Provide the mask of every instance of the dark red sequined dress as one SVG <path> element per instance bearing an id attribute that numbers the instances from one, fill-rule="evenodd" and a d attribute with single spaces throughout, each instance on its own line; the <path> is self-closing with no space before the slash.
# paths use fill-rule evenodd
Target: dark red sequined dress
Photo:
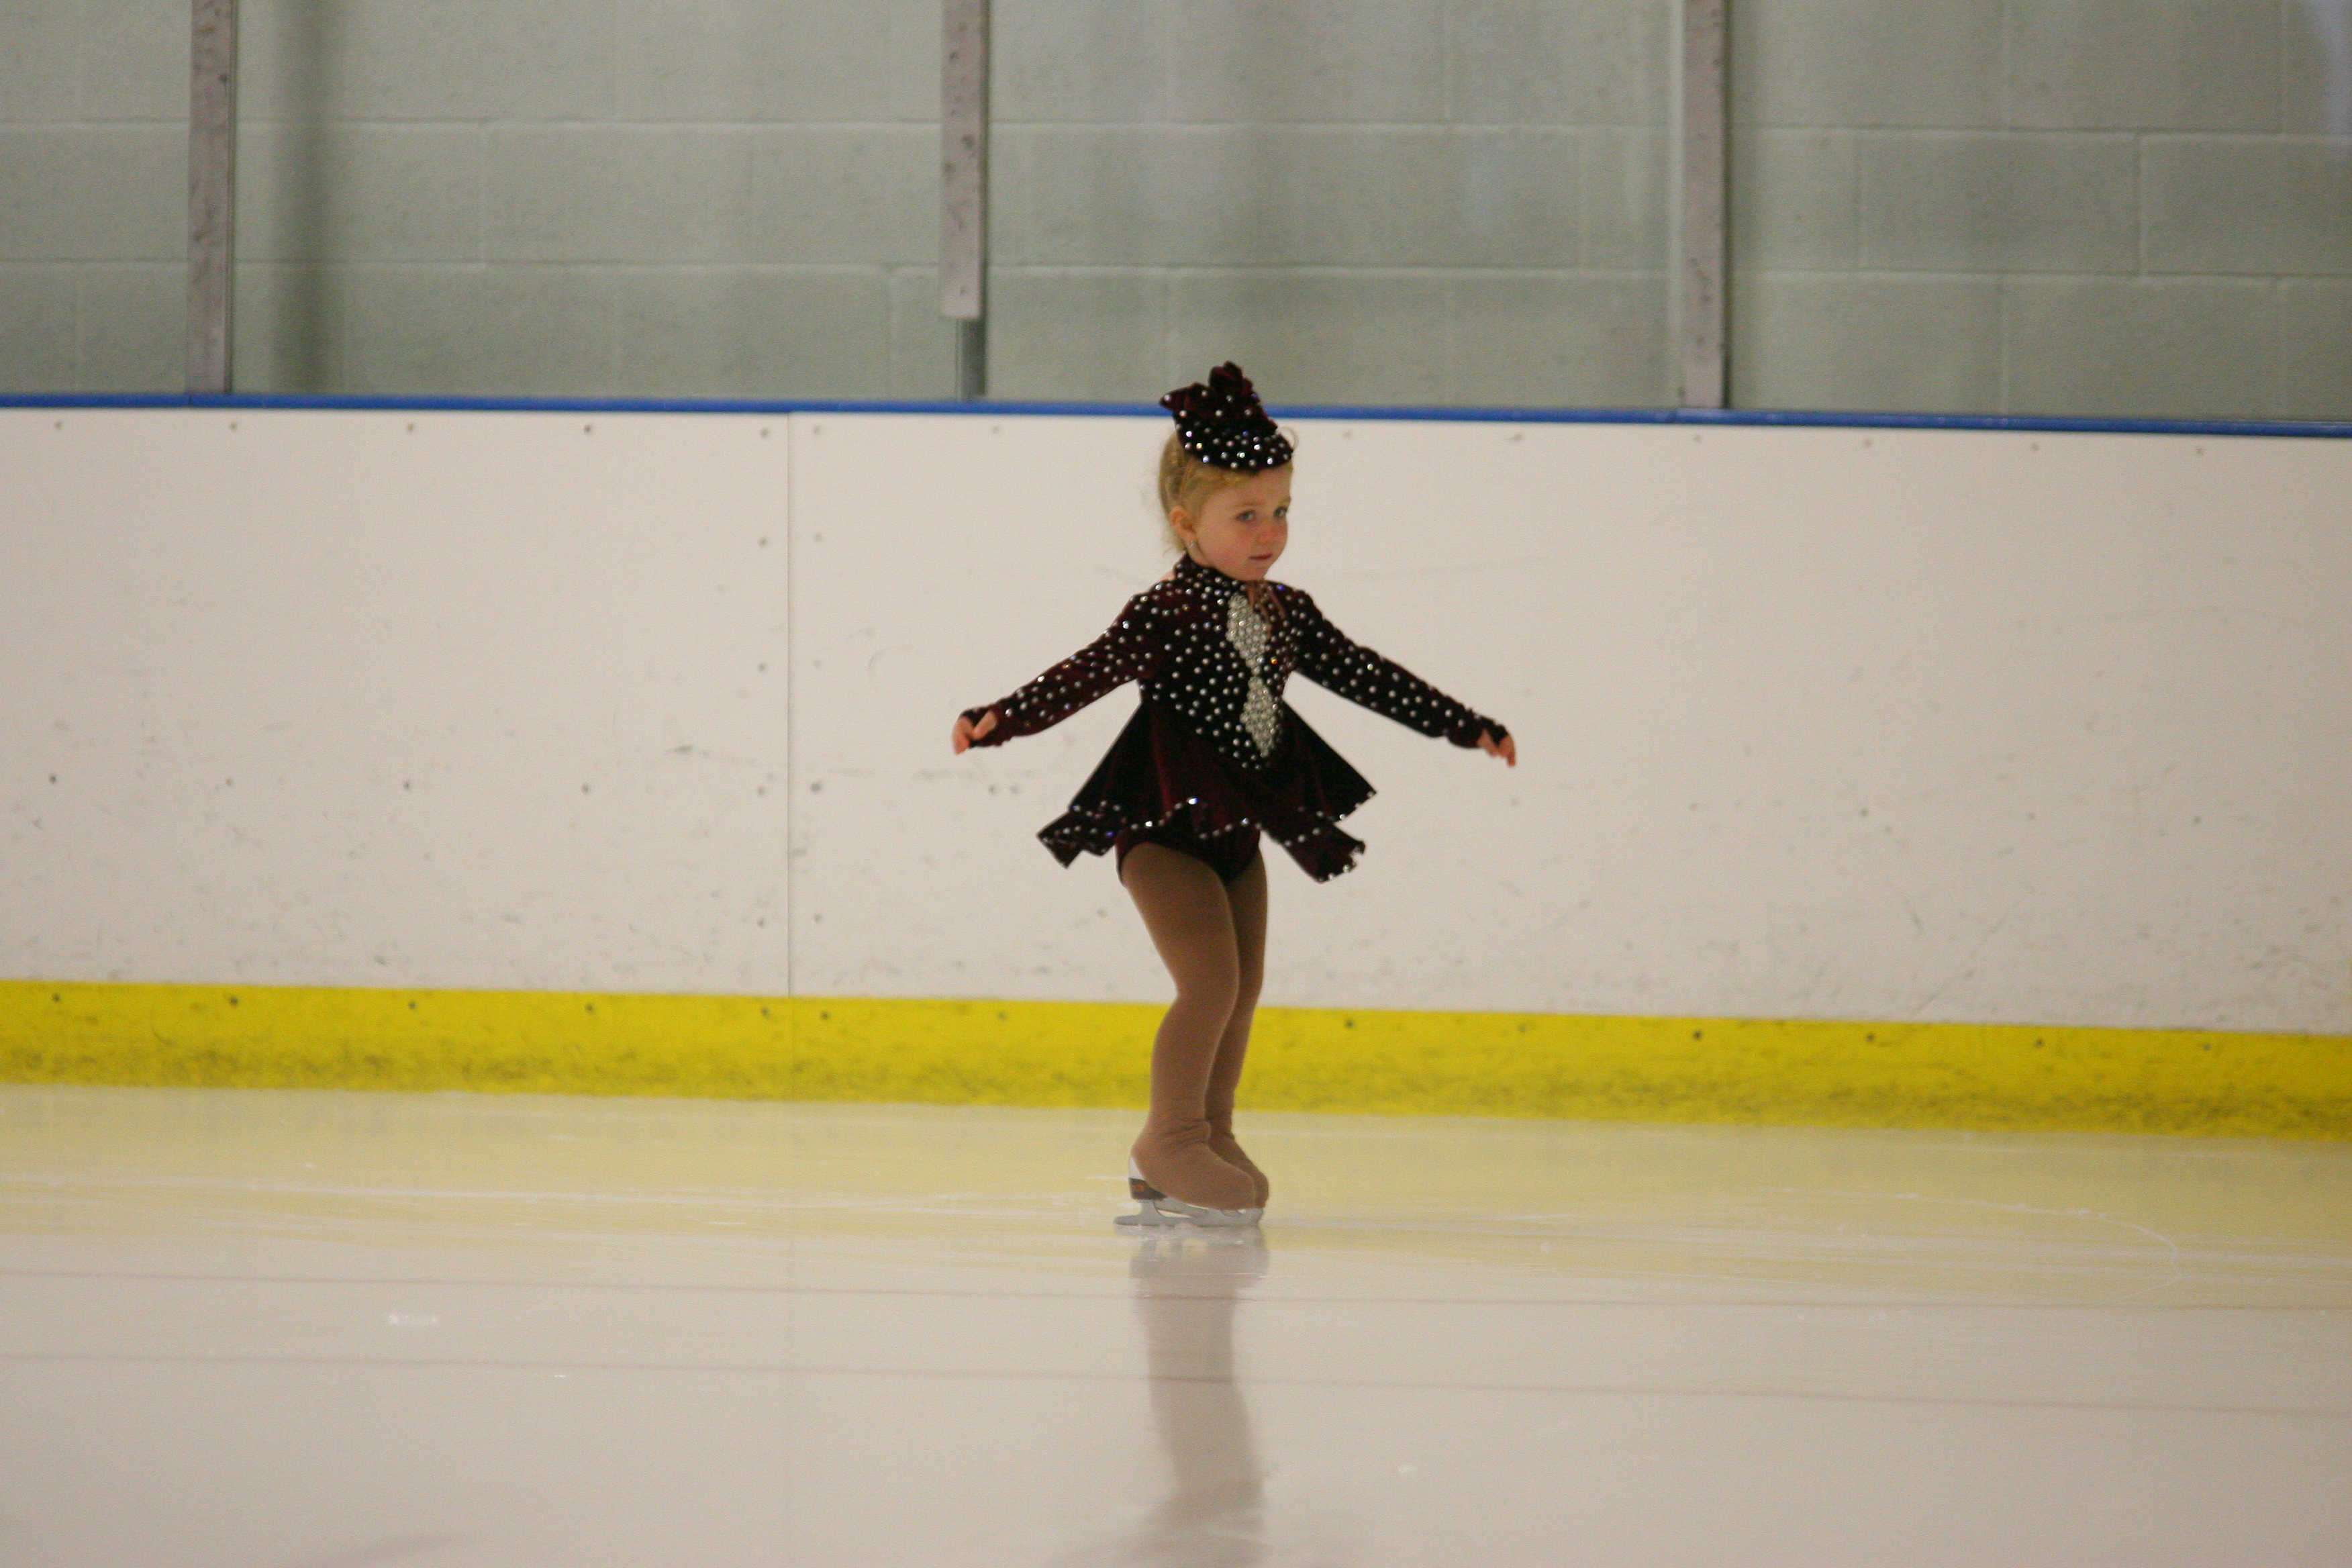
<path id="1" fill-rule="evenodd" d="M 1370 785 L 1281 700 L 1292 671 L 1426 735 L 1473 748 L 1484 732 L 1502 740 L 1507 731 L 1337 630 L 1301 589 L 1266 583 L 1255 607 L 1247 585 L 1187 556 L 1170 577 L 1134 597 L 1102 637 L 999 702 L 967 712 L 975 723 L 992 708 L 1000 721 L 977 745 L 988 746 L 1045 730 L 1131 679 L 1141 689 L 1140 707 L 1063 815 L 1038 835 L 1061 863 L 1141 840 L 1176 844 L 1211 862 L 1246 865 L 1263 828 L 1318 882 L 1349 870 L 1364 846 L 1336 825 L 1374 794 Z"/>

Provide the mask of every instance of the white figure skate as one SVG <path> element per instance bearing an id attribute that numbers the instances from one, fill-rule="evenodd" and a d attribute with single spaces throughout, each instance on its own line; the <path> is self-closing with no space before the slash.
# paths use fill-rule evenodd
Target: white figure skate
<path id="1" fill-rule="evenodd" d="M 1130 1159 L 1129 1180 L 1130 1195 L 1139 1204 L 1137 1213 L 1115 1216 L 1119 1226 L 1159 1228 L 1190 1226 L 1203 1228 L 1233 1228 L 1256 1226 L 1260 1223 L 1264 1209 L 1255 1206 L 1231 1210 L 1203 1207 L 1170 1197 L 1149 1184 L 1134 1162 Z"/>

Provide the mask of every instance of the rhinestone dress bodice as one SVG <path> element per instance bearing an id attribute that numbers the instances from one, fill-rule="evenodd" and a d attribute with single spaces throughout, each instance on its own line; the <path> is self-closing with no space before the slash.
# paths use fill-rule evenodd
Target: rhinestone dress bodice
<path id="1" fill-rule="evenodd" d="M 1000 721 L 977 745 L 989 746 L 1050 728 L 1131 679 L 1142 693 L 1139 711 L 1066 816 L 1041 834 L 1066 865 L 1080 849 L 1098 852 L 1118 829 L 1160 820 L 1179 807 L 1243 820 L 1266 826 L 1305 865 L 1311 858 L 1294 838 L 1362 847 L 1330 826 L 1371 790 L 1282 701 L 1292 672 L 1423 733 L 1467 747 L 1506 730 L 1337 629 L 1305 591 L 1284 584 L 1248 585 L 1186 556 L 1168 577 L 1135 596 L 1100 638 L 997 702 L 968 711 L 975 721 L 992 708 Z M 1317 864 L 1345 870 L 1354 849 L 1315 856 Z M 1337 870 L 1308 868 L 1319 879 Z"/>
<path id="2" fill-rule="evenodd" d="M 1245 693 L 1240 717 L 1242 727 L 1255 746 L 1261 761 L 1274 751 L 1280 725 L 1277 703 L 1265 676 L 1269 630 L 1244 592 L 1235 592 L 1227 597 L 1226 639 L 1241 656 L 1247 671 Z"/>

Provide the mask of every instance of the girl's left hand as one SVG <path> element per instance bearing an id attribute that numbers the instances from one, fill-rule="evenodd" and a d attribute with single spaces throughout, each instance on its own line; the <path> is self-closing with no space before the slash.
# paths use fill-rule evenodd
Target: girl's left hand
<path id="1" fill-rule="evenodd" d="M 1510 766 L 1516 766 L 1517 757 L 1515 740 L 1507 734 L 1497 742 L 1492 731 L 1481 731 L 1478 742 L 1480 749 L 1489 754 L 1502 758 Z"/>

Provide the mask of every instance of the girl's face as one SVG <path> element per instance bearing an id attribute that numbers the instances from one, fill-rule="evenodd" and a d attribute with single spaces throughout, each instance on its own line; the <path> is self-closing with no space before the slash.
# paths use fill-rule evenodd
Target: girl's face
<path id="1" fill-rule="evenodd" d="M 1202 502 L 1197 516 L 1180 505 L 1170 517 L 1191 558 L 1242 581 L 1263 581 L 1286 546 L 1292 470 L 1288 465 L 1261 472 L 1216 491 Z"/>

